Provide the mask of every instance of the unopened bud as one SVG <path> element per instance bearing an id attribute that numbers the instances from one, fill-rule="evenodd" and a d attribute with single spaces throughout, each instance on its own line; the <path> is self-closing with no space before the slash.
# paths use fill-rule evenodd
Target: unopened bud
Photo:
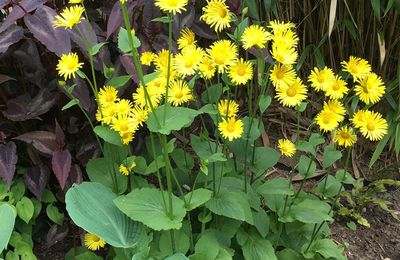
<path id="1" fill-rule="evenodd" d="M 247 15 L 248 11 L 248 7 L 245 7 L 242 12 L 242 16 L 243 16 Z"/>
<path id="2" fill-rule="evenodd" d="M 62 80 L 60 80 L 59 79 L 58 84 L 60 87 L 65 87 L 66 86 L 66 82 Z"/>

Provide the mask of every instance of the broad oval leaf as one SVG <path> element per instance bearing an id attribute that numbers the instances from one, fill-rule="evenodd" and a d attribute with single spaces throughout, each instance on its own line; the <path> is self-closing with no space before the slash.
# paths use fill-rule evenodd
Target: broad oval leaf
<path id="1" fill-rule="evenodd" d="M 122 144 L 120 135 L 115 131 L 111 129 L 107 126 L 96 126 L 94 129 L 95 134 L 97 135 L 105 141 L 112 144 L 119 146 L 120 146 L 124 145 Z"/>
<path id="2" fill-rule="evenodd" d="M 65 150 L 61 151 L 56 151 L 53 153 L 52 160 L 52 168 L 55 175 L 62 189 L 64 189 L 67 180 L 70 172 L 71 166 L 71 155 L 69 151 L 68 150 Z"/>
<path id="3" fill-rule="evenodd" d="M 9 188 L 11 186 L 13 177 L 15 173 L 16 165 L 18 157 L 16 153 L 16 147 L 15 143 L 11 142 L 6 143 L 8 144 L 0 144 L 0 178 L 1 176 Z"/>
<path id="4" fill-rule="evenodd" d="M 0 217 L 1 221 L 0 230 L 0 254 L 7 245 L 11 236 L 14 227 L 16 215 L 17 215 L 15 209 L 11 206 L 8 204 L 4 204 L 0 206 Z"/>

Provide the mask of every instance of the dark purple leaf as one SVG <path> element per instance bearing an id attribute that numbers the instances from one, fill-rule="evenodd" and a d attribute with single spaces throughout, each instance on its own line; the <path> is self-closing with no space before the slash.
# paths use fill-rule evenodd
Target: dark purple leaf
<path id="1" fill-rule="evenodd" d="M 23 0 L 18 3 L 18 5 L 13 5 L 12 11 L 10 13 L 0 27 L 0 33 L 5 31 L 6 30 L 17 20 L 21 18 L 27 13 L 31 12 L 37 8 L 43 5 L 48 0 Z M 21 5 L 23 9 L 20 7 Z"/>
<path id="2" fill-rule="evenodd" d="M 132 56 L 128 55 L 122 55 L 121 57 L 120 55 L 120 60 L 124 67 L 127 73 L 132 76 L 133 79 L 136 84 L 139 84 L 139 80 L 136 70 L 137 72 Z"/>
<path id="3" fill-rule="evenodd" d="M 7 110 L 3 111 L 4 116 L 8 118 L 9 120 L 14 121 L 23 121 L 31 119 L 38 119 L 38 116 L 48 112 L 53 105 L 57 102 L 58 94 L 47 92 L 49 91 L 42 89 L 32 100 L 28 94 L 25 94 L 14 99 L 9 100 L 7 103 Z"/>
<path id="4" fill-rule="evenodd" d="M 86 53 L 88 50 L 87 45 L 86 47 L 85 40 L 89 46 L 91 42 L 91 44 L 93 45 L 97 44 L 98 40 L 96 35 L 93 29 L 91 24 L 85 20 L 82 20 L 77 26 L 82 33 L 84 37 L 85 41 L 82 39 L 81 35 L 77 29 L 75 27 L 71 30 L 69 30 L 71 39 Z"/>
<path id="5" fill-rule="evenodd" d="M 24 180 L 26 185 L 30 192 L 31 192 L 39 199 L 41 199 L 44 190 L 49 180 L 50 175 L 50 171 L 49 170 L 46 166 L 42 165 L 38 166 L 35 166 L 28 169 L 27 172 L 24 176 Z"/>
<path id="6" fill-rule="evenodd" d="M 15 79 L 6 75 L 2 74 L 0 74 L 0 84 L 1 84 L 8 81 L 12 80 L 16 80 Z"/>
<path id="7" fill-rule="evenodd" d="M 68 232 L 69 230 L 67 225 L 59 226 L 57 224 L 53 224 L 49 230 L 46 236 L 46 247 L 49 248 L 55 244 L 63 240 L 68 234 Z"/>
<path id="8" fill-rule="evenodd" d="M 3 8 L 11 3 L 11 0 L 0 0 L 0 9 L 4 9 Z"/>
<path id="9" fill-rule="evenodd" d="M 69 151 L 68 150 L 64 150 L 62 151 L 56 151 L 53 153 L 52 162 L 52 168 L 59 183 L 62 189 L 64 189 L 67 180 L 71 169 L 71 155 Z"/>
<path id="10" fill-rule="evenodd" d="M 9 47 L 13 44 L 18 42 L 19 41 L 23 38 L 23 30 L 21 27 L 13 25 L 7 30 L 0 33 L 0 54 L 6 52 Z"/>
<path id="11" fill-rule="evenodd" d="M 56 137 L 56 143 L 58 144 L 60 149 L 62 149 L 64 147 L 65 143 L 65 137 L 64 133 L 62 129 L 58 123 L 56 119 L 55 118 L 55 123 L 56 127 L 55 131 Z"/>
<path id="12" fill-rule="evenodd" d="M 16 147 L 15 143 L 11 142 L 6 143 L 8 144 L 0 144 L 0 175 L 6 183 L 8 185 L 8 189 L 11 186 L 13 177 L 15 173 L 15 170 L 18 157 L 16 153 Z"/>
<path id="13" fill-rule="evenodd" d="M 33 15 L 28 14 L 24 18 L 25 23 L 28 28 L 41 43 L 47 47 L 47 49 L 55 53 L 59 58 L 63 54 L 69 53 L 71 50 L 70 35 L 69 37 L 68 31 L 62 28 L 54 28 L 53 24 L 54 18 L 57 14 L 54 10 L 46 6 L 42 6 L 37 9 Z"/>
<path id="14" fill-rule="evenodd" d="M 0 131 L 0 144 L 5 144 L 6 138 L 6 136 L 4 132 Z"/>
<path id="15" fill-rule="evenodd" d="M 195 34 L 200 36 L 200 37 L 212 40 L 216 40 L 217 38 L 217 36 L 214 31 L 211 30 L 210 27 L 203 22 L 198 22 L 200 23 L 193 23 L 191 28 Z M 198 21 L 199 21 L 199 17 L 196 17 L 195 20 Z"/>
<path id="16" fill-rule="evenodd" d="M 110 14 L 107 25 L 107 39 L 118 29 L 122 26 L 123 22 L 123 17 L 119 1 L 117 1 L 114 5 Z M 144 5 L 145 1 L 143 0 L 136 0 L 132 1 L 129 1 L 127 5 L 128 13 L 131 13 L 134 8 L 140 7 Z"/>
<path id="17" fill-rule="evenodd" d="M 79 184 L 83 181 L 82 172 L 79 166 L 80 165 L 74 164 L 71 166 L 71 170 L 68 179 L 66 183 L 66 188 L 69 189 L 75 182 L 75 184 Z"/>
<path id="18" fill-rule="evenodd" d="M 45 131 L 35 131 L 27 133 L 14 138 L 14 139 L 22 141 L 31 144 L 38 150 L 43 153 L 47 155 L 52 155 L 54 151 L 58 150 L 58 145 L 56 141 L 56 137 L 54 133 L 49 132 Z"/>

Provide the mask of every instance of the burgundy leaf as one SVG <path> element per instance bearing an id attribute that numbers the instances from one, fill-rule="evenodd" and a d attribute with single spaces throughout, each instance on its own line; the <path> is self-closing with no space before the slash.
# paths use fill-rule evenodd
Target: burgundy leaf
<path id="1" fill-rule="evenodd" d="M 39 165 L 41 166 L 35 166 L 28 169 L 26 174 L 24 176 L 24 180 L 26 185 L 30 192 L 31 192 L 39 199 L 41 199 L 44 190 L 49 180 L 50 174 L 50 172 L 48 168 L 43 165 Z"/>
<path id="2" fill-rule="evenodd" d="M 71 50 L 70 35 L 69 37 L 68 31 L 62 28 L 54 28 L 53 24 L 54 18 L 57 14 L 54 10 L 46 6 L 42 6 L 37 9 L 33 15 L 28 14 L 24 18 L 25 23 L 28 28 L 41 43 L 47 47 L 47 49 L 55 53 L 59 58 L 63 54 L 69 53 Z"/>
<path id="3" fill-rule="evenodd" d="M 123 17 L 119 1 L 117 1 L 114 5 L 110 14 L 107 25 L 107 39 L 118 29 L 122 26 L 123 21 Z M 133 0 L 135 1 L 130 1 L 127 5 L 128 13 L 131 13 L 134 8 L 140 7 L 144 5 L 145 1 L 143 0 Z"/>
<path id="4" fill-rule="evenodd" d="M 98 40 L 96 35 L 93 29 L 91 24 L 87 21 L 86 20 L 82 20 L 77 26 L 82 33 L 87 43 L 90 44 L 94 45 L 98 43 Z M 74 27 L 73 30 L 69 30 L 71 39 L 86 53 L 88 49 L 78 30 Z"/>
<path id="5" fill-rule="evenodd" d="M 193 23 L 191 28 L 195 34 L 200 36 L 200 37 L 212 40 L 216 40 L 217 38 L 217 36 L 214 31 L 211 30 L 210 27 L 203 22 L 199 22 L 201 23 Z M 196 17 L 195 20 L 198 21 L 200 20 L 199 17 Z"/>
<path id="6" fill-rule="evenodd" d="M 67 180 L 71 169 L 71 155 L 69 151 L 68 150 L 64 150 L 62 151 L 56 151 L 53 153 L 52 162 L 52 168 L 60 185 L 63 190 L 64 188 Z"/>
<path id="7" fill-rule="evenodd" d="M 128 55 L 122 55 L 121 57 L 120 55 L 120 60 L 124 67 L 127 73 L 132 76 L 133 79 L 136 84 L 139 84 L 139 80 L 136 70 L 137 72 L 132 56 Z"/>
<path id="8" fill-rule="evenodd" d="M 18 155 L 17 157 L 16 151 L 16 147 L 15 143 L 11 142 L 6 143 L 8 144 L 0 144 L 0 176 L 1 176 L 8 186 L 9 189 L 11 185 L 13 177 L 15 173 L 16 166 Z"/>
<path id="9" fill-rule="evenodd" d="M 2 111 L 5 117 L 12 121 L 24 121 L 30 119 L 37 119 L 39 115 L 41 115 L 48 112 L 53 105 L 57 102 L 58 96 L 57 94 L 48 92 L 47 90 L 43 89 L 32 100 L 28 94 L 20 96 L 14 99 L 9 100 L 7 103 L 7 110 Z"/>
<path id="10" fill-rule="evenodd" d="M 0 27 L 0 33 L 5 31 L 6 30 L 17 20 L 21 18 L 27 13 L 31 12 L 37 8 L 43 5 L 48 0 L 23 0 L 18 3 L 18 5 L 13 5 L 12 11 L 10 13 Z M 23 8 L 20 7 L 22 6 Z"/>
<path id="11" fill-rule="evenodd" d="M 63 148 L 65 144 L 65 136 L 63 131 L 59 124 L 58 125 L 57 119 L 55 119 L 55 123 L 56 127 L 55 131 L 56 137 L 56 142 L 59 146 L 60 149 L 64 149 Z"/>
<path id="12" fill-rule="evenodd" d="M 0 54 L 6 52 L 9 47 L 13 44 L 19 42 L 23 37 L 23 30 L 21 27 L 13 25 L 7 30 L 0 33 Z"/>
<path id="13" fill-rule="evenodd" d="M 11 0 L 0 0 L 0 9 L 4 9 L 3 8 L 11 3 Z"/>
<path id="14" fill-rule="evenodd" d="M 71 166 L 71 170 L 68 179 L 66 183 L 66 188 L 69 189 L 75 182 L 75 184 L 79 184 L 83 181 L 82 172 L 79 166 L 80 165 L 74 164 Z"/>
<path id="15" fill-rule="evenodd" d="M 6 138 L 6 136 L 4 132 L 0 131 L 0 144 L 5 144 Z"/>
<path id="16" fill-rule="evenodd" d="M 45 131 L 34 131 L 32 132 L 26 133 L 17 137 L 13 138 L 21 141 L 32 144 L 36 149 L 43 153 L 47 155 L 52 155 L 54 151 L 58 150 L 58 145 L 56 141 L 56 137 L 54 133 L 49 132 Z"/>
<path id="17" fill-rule="evenodd" d="M 63 240 L 68 234 L 68 232 L 69 230 L 67 225 L 59 226 L 57 224 L 53 224 L 49 230 L 46 236 L 46 247 L 49 248 L 55 244 Z"/>

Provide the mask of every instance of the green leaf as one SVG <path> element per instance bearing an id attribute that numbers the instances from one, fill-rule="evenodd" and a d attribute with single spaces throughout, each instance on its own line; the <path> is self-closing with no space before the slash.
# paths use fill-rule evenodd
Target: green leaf
<path id="1" fill-rule="evenodd" d="M 56 202 L 57 200 L 54 195 L 50 190 L 46 189 L 45 189 L 42 196 L 41 201 L 41 202 L 45 203 L 49 203 Z"/>
<path id="2" fill-rule="evenodd" d="M 193 149 L 199 158 L 205 161 L 212 156 L 216 152 L 220 152 L 222 151 L 220 147 L 218 147 L 216 143 L 208 140 L 204 140 L 201 138 L 195 135 L 191 135 L 190 138 L 191 144 Z"/>
<path id="3" fill-rule="evenodd" d="M 394 128 L 390 126 L 389 131 L 384 138 L 380 141 L 379 142 L 375 149 L 370 161 L 369 166 L 371 168 L 375 162 L 376 162 L 386 146 L 394 130 Z"/>
<path id="4" fill-rule="evenodd" d="M 308 103 L 306 102 L 301 102 L 301 103 L 300 105 L 295 107 L 295 110 L 301 113 L 305 111 L 307 107 Z"/>
<path id="5" fill-rule="evenodd" d="M 89 55 L 94 56 L 96 55 L 105 44 L 108 44 L 105 42 L 100 42 L 102 43 L 98 43 L 93 46 L 89 48 Z"/>
<path id="6" fill-rule="evenodd" d="M 263 95 L 260 97 L 259 104 L 259 108 L 262 115 L 270 105 L 272 101 L 272 100 L 271 96 L 267 96 Z"/>
<path id="7" fill-rule="evenodd" d="M 381 16 L 380 18 L 381 1 L 379 0 L 370 0 L 371 4 L 375 17 L 379 20 L 380 20 Z"/>
<path id="8" fill-rule="evenodd" d="M 0 218 L 1 222 L 0 229 L 0 255 L 2 252 L 6 247 L 8 243 L 12 233 L 14 227 L 16 215 L 17 215 L 15 209 L 11 206 L 8 204 L 4 204 L 0 206 Z"/>
<path id="9" fill-rule="evenodd" d="M 298 167 L 298 170 L 301 175 L 307 179 L 313 176 L 316 169 L 316 163 L 311 159 L 310 158 L 303 155 L 301 155 Z"/>
<path id="10" fill-rule="evenodd" d="M 295 219 L 303 223 L 309 223 L 311 224 L 320 223 L 324 221 L 333 221 L 332 217 L 328 214 L 330 210 L 330 206 L 326 203 L 322 201 L 318 200 L 305 199 L 305 200 L 293 206 L 289 212 L 289 215 Z"/>
<path id="11" fill-rule="evenodd" d="M 279 260 L 296 260 L 303 259 L 300 254 L 295 251 L 294 250 L 289 248 L 286 248 L 281 251 L 277 252 L 276 254 Z"/>
<path id="12" fill-rule="evenodd" d="M 158 172 L 156 171 L 162 168 L 165 167 L 166 163 L 165 165 L 164 157 L 163 155 L 159 155 L 154 161 L 150 163 L 144 173 L 144 175 L 149 175 L 153 173 Z"/>
<path id="13" fill-rule="evenodd" d="M 69 215 L 76 225 L 82 228 L 86 231 L 95 234 L 103 239 L 109 244 L 115 247 L 127 248 L 134 247 L 144 234 L 144 227 L 139 223 L 132 221 L 117 208 L 113 202 L 117 197 L 112 191 L 101 184 L 93 182 L 84 182 L 69 189 L 66 195 L 66 208 Z"/>
<path id="14" fill-rule="evenodd" d="M 265 238 L 268 235 L 270 226 L 270 218 L 268 214 L 263 210 L 259 210 L 261 211 L 255 212 L 253 210 L 254 225 L 259 233 L 261 234 L 261 236 Z"/>
<path id="15" fill-rule="evenodd" d="M 330 175 L 329 175 L 319 183 L 318 187 L 318 191 L 326 197 L 331 198 L 337 196 L 341 186 L 341 184 L 336 178 Z"/>
<path id="16" fill-rule="evenodd" d="M 139 174 L 145 174 L 147 167 L 147 163 L 144 157 L 139 156 L 135 158 L 136 167 L 134 167 L 132 171 Z"/>
<path id="17" fill-rule="evenodd" d="M 61 226 L 63 224 L 64 218 L 64 214 L 59 212 L 58 208 L 52 204 L 48 204 L 47 208 L 46 209 L 46 213 L 49 218 L 55 223 Z"/>
<path id="18" fill-rule="evenodd" d="M 162 16 L 164 17 L 159 17 L 152 19 L 152 22 L 157 22 L 166 23 L 170 23 L 172 22 L 172 18 L 171 18 L 168 16 Z"/>
<path id="19" fill-rule="evenodd" d="M 356 222 L 350 221 L 346 223 L 346 225 L 350 230 L 355 231 L 356 231 L 357 227 L 358 226 L 354 223 Z"/>
<path id="20" fill-rule="evenodd" d="M 134 48 L 136 48 L 140 47 L 141 43 L 139 39 L 129 31 L 129 34 L 125 28 L 121 28 L 118 35 L 118 47 L 123 53 L 127 53 L 131 51 L 132 51 L 129 39 L 128 37 L 131 37 L 133 42 Z"/>
<path id="21" fill-rule="evenodd" d="M 115 131 L 111 129 L 107 126 L 96 126 L 94 129 L 95 134 L 107 142 L 118 146 L 123 146 L 120 135 Z"/>
<path id="22" fill-rule="evenodd" d="M 175 239 L 174 243 L 176 247 L 176 251 L 185 254 L 188 250 L 190 246 L 189 236 L 184 232 L 183 228 L 179 229 L 181 230 L 173 230 Z M 162 251 L 163 256 L 168 255 L 170 255 L 174 253 L 172 250 L 171 234 L 169 233 L 172 231 L 163 231 L 161 234 L 159 242 L 159 246 L 161 253 Z"/>
<path id="23" fill-rule="evenodd" d="M 314 133 L 310 136 L 309 141 L 310 145 L 311 144 L 315 147 L 316 147 L 321 144 L 325 143 L 325 140 L 323 136 L 319 134 L 315 133 Z"/>
<path id="24" fill-rule="evenodd" d="M 336 179 L 340 182 L 342 182 L 346 184 L 354 184 L 355 180 L 350 173 L 344 170 L 338 170 L 336 173 Z"/>
<path id="25" fill-rule="evenodd" d="M 333 145 L 329 145 L 324 148 L 323 159 L 323 167 L 326 168 L 330 167 L 331 166 L 338 160 L 342 157 L 342 153 L 340 151 L 336 150 L 334 146 Z"/>
<path id="26" fill-rule="evenodd" d="M 344 256 L 343 252 L 344 250 L 343 246 L 337 244 L 331 240 L 329 239 L 321 239 L 315 242 L 310 250 L 320 254 L 326 259 L 331 259 L 329 258 L 338 259 L 348 259 Z"/>
<path id="27" fill-rule="evenodd" d="M 253 18 L 258 21 L 260 21 L 258 6 L 258 5 L 255 0 L 246 0 L 244 3 L 246 7 L 248 7 L 249 12 L 249 16 Z"/>
<path id="28" fill-rule="evenodd" d="M 189 126 L 197 115 L 201 114 L 201 112 L 191 109 L 183 107 L 173 107 L 168 104 L 167 109 L 166 116 L 164 125 L 162 121 L 164 114 L 165 104 L 155 109 L 154 112 L 149 115 L 147 122 L 148 129 L 152 132 L 157 132 L 165 135 L 169 135 L 173 130 L 178 131 L 185 127 Z M 158 119 L 161 126 L 159 126 L 155 118 L 155 114 Z"/>
<path id="29" fill-rule="evenodd" d="M 65 256 L 65 260 L 102 260 L 103 258 L 99 256 L 96 255 L 96 254 L 85 247 L 81 246 L 83 247 L 75 247 L 70 249 Z"/>
<path id="30" fill-rule="evenodd" d="M 118 88 L 124 86 L 131 78 L 131 76 L 129 75 L 123 75 L 125 76 L 121 76 L 115 77 L 108 81 L 107 85 L 111 86 L 115 88 Z"/>
<path id="31" fill-rule="evenodd" d="M 255 149 L 254 164 L 252 168 L 252 169 L 256 174 L 257 176 L 264 173 L 269 169 L 275 165 L 278 161 L 280 157 L 280 154 L 275 149 L 268 147 L 256 147 Z"/>
<path id="32" fill-rule="evenodd" d="M 175 254 L 171 256 L 165 258 L 164 260 L 189 260 L 189 258 L 187 258 L 184 254 L 180 253 L 176 253 L 178 254 Z"/>
<path id="33" fill-rule="evenodd" d="M 216 236 L 215 233 L 211 232 L 205 232 L 207 233 L 203 233 L 197 242 L 195 246 L 195 250 L 196 254 L 198 257 L 193 259 L 199 259 L 197 260 L 206 259 L 216 259 L 217 256 L 220 248 L 220 246 Z"/>
<path id="34" fill-rule="evenodd" d="M 253 224 L 253 219 L 249 203 L 247 199 L 245 194 L 241 192 L 233 192 L 223 189 L 216 195 L 216 196 L 212 198 L 206 203 L 206 207 L 215 214 L 224 216 L 238 220 L 245 221 L 250 224 Z"/>
<path id="35" fill-rule="evenodd" d="M 264 130 L 264 128 L 263 123 L 258 120 L 260 119 L 254 118 L 252 119 L 247 116 L 242 119 L 243 123 L 243 132 L 242 139 L 247 140 L 249 140 L 251 142 L 259 138 Z"/>
<path id="36" fill-rule="evenodd" d="M 222 84 L 220 83 L 218 84 L 216 84 L 209 87 L 202 93 L 201 98 L 204 103 L 215 104 L 218 102 L 223 92 Z"/>
<path id="37" fill-rule="evenodd" d="M 161 73 L 157 71 L 146 75 L 144 75 L 144 82 L 146 85 L 157 78 L 160 74 Z"/>
<path id="38" fill-rule="evenodd" d="M 239 240 L 246 241 L 242 245 L 242 249 L 243 255 L 245 260 L 262 260 L 266 259 L 271 260 L 277 260 L 274 250 L 270 241 L 261 237 L 254 229 L 251 229 L 249 233 L 247 233 L 244 231 L 239 232 L 238 235 L 245 236 Z"/>
<path id="39" fill-rule="evenodd" d="M 185 206 L 188 212 L 189 211 L 190 211 L 198 207 L 199 207 L 211 199 L 212 193 L 212 191 L 203 188 L 199 188 L 189 193 L 184 196 L 186 201 L 189 204 Z"/>
<path id="40" fill-rule="evenodd" d="M 74 106 L 79 104 L 81 102 L 78 99 L 74 98 L 73 99 L 69 101 L 66 105 L 63 106 L 61 110 L 64 111 Z"/>
<path id="41" fill-rule="evenodd" d="M 31 200 L 28 198 L 24 196 L 21 200 L 17 202 L 16 207 L 18 216 L 26 223 L 28 224 L 33 215 L 34 211 L 34 206 Z"/>
<path id="42" fill-rule="evenodd" d="M 79 70 L 75 72 L 77 73 L 77 74 L 80 78 L 84 79 L 87 79 L 88 77 L 87 76 L 83 71 Z"/>
<path id="43" fill-rule="evenodd" d="M 114 200 L 115 205 L 123 212 L 132 219 L 140 222 L 157 231 L 175 229 L 180 229 L 182 225 L 182 221 L 186 213 L 184 206 L 184 202 L 176 196 L 172 194 L 172 204 L 173 214 L 170 218 L 165 209 L 169 210 L 169 197 L 168 192 L 159 190 L 154 188 L 143 188 L 141 189 L 134 189 L 129 194 L 121 196 Z M 163 195 L 165 200 L 166 205 L 164 205 Z"/>
<path id="44" fill-rule="evenodd" d="M 262 196 L 266 197 L 270 195 L 293 195 L 294 193 L 292 189 L 291 188 L 289 180 L 281 178 L 277 178 L 275 179 L 269 180 L 257 188 L 257 192 L 261 194 Z"/>

